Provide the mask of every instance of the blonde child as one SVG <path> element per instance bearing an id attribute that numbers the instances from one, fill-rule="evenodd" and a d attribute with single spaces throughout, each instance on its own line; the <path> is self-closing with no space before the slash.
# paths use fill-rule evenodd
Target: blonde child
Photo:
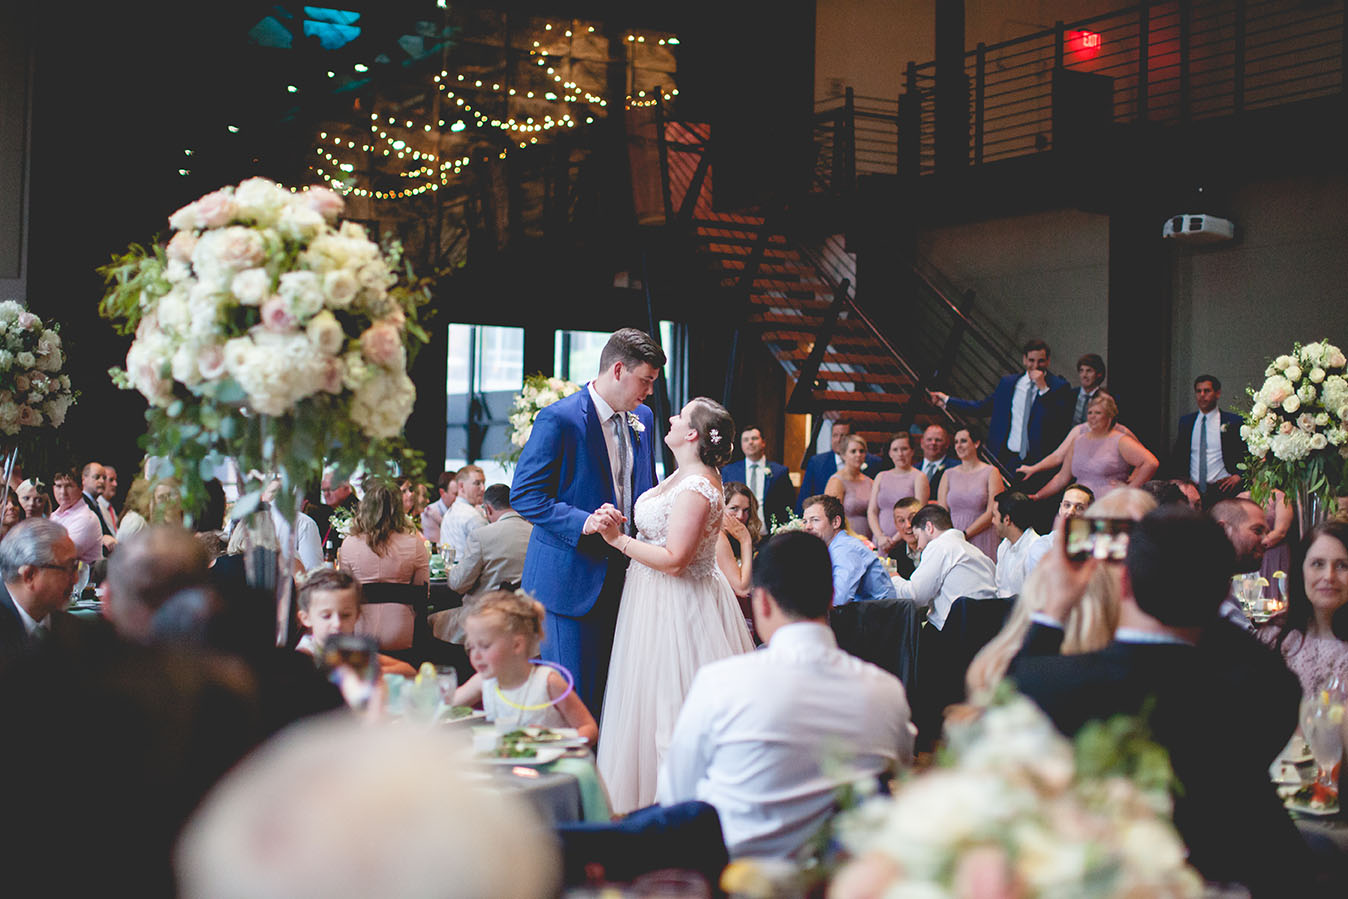
<path id="1" fill-rule="evenodd" d="M 303 583 L 298 594 L 298 620 L 309 631 L 299 640 L 296 650 L 318 657 L 327 639 L 336 634 L 354 634 L 361 607 L 360 583 L 345 572 L 324 568 L 315 570 Z M 409 664 L 379 653 L 378 660 L 382 674 L 396 674 L 413 678 L 416 673 Z"/>
<path id="2" fill-rule="evenodd" d="M 593 744 L 597 740 L 598 727 L 590 711 L 555 669 L 529 662 L 538 653 L 545 611 L 542 605 L 524 594 L 505 591 L 494 591 L 481 598 L 465 621 L 466 643 L 470 660 L 477 673 L 455 692 L 455 705 L 475 705 L 480 701 L 488 719 L 507 727 L 535 726 L 576 728 L 579 735 Z"/>

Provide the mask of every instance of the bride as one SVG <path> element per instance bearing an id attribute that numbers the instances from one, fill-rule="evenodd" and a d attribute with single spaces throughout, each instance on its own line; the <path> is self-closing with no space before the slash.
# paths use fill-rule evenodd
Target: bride
<path id="1" fill-rule="evenodd" d="M 620 603 L 600 735 L 598 766 L 609 791 L 614 811 L 622 814 L 654 803 L 658 770 L 686 693 L 697 670 L 703 664 L 754 648 L 735 596 L 716 562 L 716 547 L 722 525 L 723 501 L 719 470 L 731 457 L 735 425 L 724 407 L 708 398 L 695 398 L 671 419 L 666 441 L 678 465 L 674 474 L 639 498 L 632 512 L 640 538 L 624 534 L 621 514 L 611 509 L 608 527 L 601 532 L 607 542 L 631 559 Z"/>

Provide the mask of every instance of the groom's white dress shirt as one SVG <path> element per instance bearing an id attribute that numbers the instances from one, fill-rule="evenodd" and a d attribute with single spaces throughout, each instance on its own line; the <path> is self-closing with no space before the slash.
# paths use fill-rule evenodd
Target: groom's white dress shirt
<path id="1" fill-rule="evenodd" d="M 611 422 L 615 411 L 599 394 L 593 386 L 593 382 L 588 382 L 587 388 L 596 411 L 604 438 L 609 460 L 611 473 L 613 480 L 615 498 L 621 496 L 622 492 L 617 480 L 622 467 L 619 453 L 623 450 L 618 444 Z M 636 497 L 631 497 L 630 501 L 635 504 Z M 632 471 L 630 461 L 627 471 Z"/>
<path id="2" fill-rule="evenodd" d="M 833 810 L 835 789 L 844 783 L 874 775 L 911 760 L 914 735 L 906 694 L 898 678 L 839 649 L 830 628 L 810 621 L 782 626 L 762 649 L 704 665 L 694 677 L 663 758 L 656 801 L 665 804 L 697 799 L 716 807 L 730 856 L 786 857 L 800 848 Z"/>

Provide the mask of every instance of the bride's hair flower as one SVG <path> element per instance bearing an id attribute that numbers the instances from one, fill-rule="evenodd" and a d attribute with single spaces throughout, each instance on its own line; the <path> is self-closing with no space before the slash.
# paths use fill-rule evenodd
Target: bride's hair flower
<path id="1" fill-rule="evenodd" d="M 721 438 L 719 430 L 713 428 L 708 430 L 708 436 L 712 445 L 719 445 Z"/>

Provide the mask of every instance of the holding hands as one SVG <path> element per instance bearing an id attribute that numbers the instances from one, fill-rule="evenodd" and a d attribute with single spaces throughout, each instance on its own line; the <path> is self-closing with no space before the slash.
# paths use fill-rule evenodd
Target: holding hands
<path id="1" fill-rule="evenodd" d="M 622 526 L 626 519 L 619 510 L 610 503 L 605 503 L 588 517 L 583 528 L 583 534 L 599 533 L 610 545 L 614 545 L 623 535 Z"/>

